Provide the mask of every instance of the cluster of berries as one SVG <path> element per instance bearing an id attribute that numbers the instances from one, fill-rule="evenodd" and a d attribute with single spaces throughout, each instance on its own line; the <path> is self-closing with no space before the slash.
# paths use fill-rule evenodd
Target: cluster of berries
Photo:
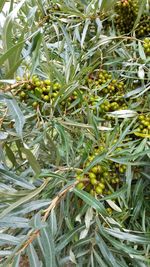
<path id="1" fill-rule="evenodd" d="M 25 102 L 27 104 L 35 108 L 38 106 L 41 110 L 41 108 L 45 102 L 48 103 L 52 104 L 55 99 L 59 96 L 60 106 L 59 106 L 62 110 L 64 113 L 75 106 L 76 108 L 80 106 L 81 100 L 84 93 L 84 91 L 83 90 L 79 90 L 75 91 L 70 95 L 67 98 L 67 102 L 64 98 L 64 93 L 60 94 L 61 86 L 58 82 L 53 82 L 48 79 L 44 80 L 42 80 L 36 76 L 33 76 L 32 78 L 24 82 L 24 84 L 19 87 L 18 93 L 20 97 L 21 101 Z M 74 105 L 73 101 L 74 102 L 76 103 Z M 18 80 L 20 80 L 19 78 L 18 76 Z"/>
<path id="2" fill-rule="evenodd" d="M 101 101 L 101 103 L 99 107 L 99 111 L 100 113 L 109 112 L 121 109 L 127 109 L 127 105 L 123 96 L 124 96 L 125 92 L 125 85 L 123 81 L 118 81 L 117 79 L 113 79 L 112 74 L 109 73 L 105 70 L 99 70 L 95 75 L 91 74 L 88 79 L 88 85 L 90 89 L 94 89 L 95 90 L 91 90 L 91 95 L 89 95 L 89 105 L 92 106 L 92 109 L 95 110 L 97 109 L 97 103 Z M 107 99 L 104 98 L 107 96 Z"/>
<path id="3" fill-rule="evenodd" d="M 24 83 L 19 90 L 19 95 L 21 99 L 21 100 L 30 105 L 31 105 L 36 108 L 39 104 L 40 107 L 45 102 L 50 103 L 51 100 L 52 102 L 54 98 L 58 95 L 60 88 L 60 84 L 58 83 L 53 83 L 48 79 L 44 80 L 40 80 L 37 76 L 33 76 L 32 79 L 29 80 Z"/>
<path id="4" fill-rule="evenodd" d="M 126 166 L 122 164 L 112 163 L 114 162 L 108 161 L 103 164 L 98 164 L 91 168 L 88 172 L 88 173 L 84 174 L 82 169 L 78 171 L 77 170 L 76 178 L 79 182 L 77 186 L 78 189 L 83 189 L 93 195 L 99 195 L 104 194 L 102 195 L 107 195 L 111 194 L 116 187 L 121 183 L 126 170 Z M 101 146 L 96 148 L 95 148 L 93 154 L 89 155 L 88 159 L 86 163 L 83 167 L 88 167 L 91 162 L 95 157 L 97 155 L 103 151 L 105 147 Z"/>
<path id="5" fill-rule="evenodd" d="M 121 34 L 125 34 L 130 32 L 132 29 L 138 13 L 138 0 L 121 0 L 117 2 L 115 8 L 116 14 L 115 21 L 115 25 L 117 29 Z"/>
<path id="6" fill-rule="evenodd" d="M 135 22 L 138 15 L 139 7 L 139 1 L 137 0 L 120 0 L 116 3 L 115 8 L 116 13 L 115 20 L 115 24 L 117 31 L 122 34 L 126 34 L 130 33 L 133 27 Z M 145 10 L 141 17 L 139 22 L 136 28 L 135 32 L 137 37 L 144 37 L 149 35 L 150 29 L 150 16 L 148 12 L 146 12 L 146 8 L 145 6 Z M 149 3 L 150 5 L 150 0 Z"/>
<path id="7" fill-rule="evenodd" d="M 148 116 L 147 116 L 143 114 L 142 116 L 142 114 L 138 116 L 138 124 L 136 130 L 137 133 L 145 134 L 150 135 L 150 115 Z"/>
<path id="8" fill-rule="evenodd" d="M 136 31 L 136 35 L 137 37 L 141 37 L 148 36 L 150 32 L 150 15 L 148 14 L 143 14 L 141 17 L 139 24 L 137 26 Z"/>
<path id="9" fill-rule="evenodd" d="M 147 56 L 150 56 L 150 38 L 145 38 L 144 41 L 144 46 L 143 44 L 145 53 Z"/>

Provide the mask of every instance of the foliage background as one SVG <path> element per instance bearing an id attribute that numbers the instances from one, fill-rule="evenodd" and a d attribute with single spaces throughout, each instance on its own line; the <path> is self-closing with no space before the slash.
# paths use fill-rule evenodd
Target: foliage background
<path id="1" fill-rule="evenodd" d="M 0 0 L 0 10 L 4 19 L 0 28 L 0 79 L 1 84 L 0 103 L 0 155 L 1 159 L 0 168 L 1 179 L 0 184 L 0 260 L 1 266 L 44 266 L 48 267 L 63 266 L 101 266 L 144 267 L 150 265 L 149 252 L 150 248 L 149 169 L 150 144 L 148 137 L 127 141 L 128 134 L 132 133 L 137 117 L 136 109 L 131 107 L 128 113 L 124 111 L 121 125 L 118 121 L 118 112 L 115 116 L 116 125 L 113 129 L 105 131 L 101 128 L 101 118 L 96 117 L 85 101 L 76 112 L 71 110 L 66 115 L 60 112 L 54 113 L 61 99 L 57 96 L 52 106 L 44 105 L 43 109 L 48 109 L 49 113 L 43 115 L 40 110 L 36 110 L 20 101 L 15 92 L 18 74 L 25 80 L 35 74 L 44 79 L 48 79 L 61 84 L 61 93 L 64 102 L 73 91 L 83 88 L 88 91 L 86 84 L 87 75 L 100 66 L 110 69 L 116 76 L 120 75 L 128 80 L 128 87 L 132 88 L 133 80 L 140 79 L 140 87 L 130 91 L 129 99 L 134 96 L 140 106 L 141 100 L 147 98 L 142 110 L 148 112 L 149 98 L 149 58 L 145 55 L 141 40 L 136 38 L 134 31 L 144 10 L 147 1 L 141 1 L 138 16 L 131 35 L 117 35 L 113 22 L 113 6 L 116 1 L 78 1 L 54 1 L 43 0 L 6 1 Z M 86 159 L 89 153 L 105 133 L 107 138 L 106 151 L 95 157 L 92 163 L 111 161 L 125 164 L 127 168 L 122 187 L 110 195 L 96 199 L 88 193 L 75 187 L 76 182 L 75 175 L 76 171 Z M 102 26 L 102 21 L 97 11 L 106 13 L 112 9 L 110 20 L 111 26 L 106 32 Z M 133 180 L 135 166 L 141 166 L 138 172 L 139 179 Z M 117 150 L 125 139 L 126 143 L 119 158 Z M 49 22 L 45 18 L 49 7 L 51 8 Z M 106 207 L 112 207 L 113 213 L 109 216 Z M 60 10 L 53 8 L 57 3 L 61 6 Z M 117 142 L 114 146 L 114 139 L 117 134 Z M 4 8 L 7 2 L 8 10 Z"/>

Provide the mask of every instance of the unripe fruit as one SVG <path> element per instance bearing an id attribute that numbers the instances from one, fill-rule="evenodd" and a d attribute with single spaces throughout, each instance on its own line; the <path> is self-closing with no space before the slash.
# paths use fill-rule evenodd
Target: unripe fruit
<path id="1" fill-rule="evenodd" d="M 150 116 L 147 116 L 143 114 L 144 115 L 139 115 L 138 118 L 138 126 L 135 131 L 135 135 L 138 131 L 138 133 L 147 134 L 145 135 L 150 134 Z"/>
<path id="2" fill-rule="evenodd" d="M 94 190 L 92 189 L 91 188 L 90 193 L 93 197 L 95 194 Z"/>
<path id="3" fill-rule="evenodd" d="M 50 92 L 51 87 L 49 86 L 46 87 L 48 92 L 49 90 Z"/>
<path id="4" fill-rule="evenodd" d="M 58 95 L 58 93 L 54 93 L 52 94 L 54 98 Z"/>
<path id="5" fill-rule="evenodd" d="M 139 118 L 141 120 L 145 119 L 144 118 L 144 115 L 140 115 Z"/>
<path id="6" fill-rule="evenodd" d="M 42 92 L 47 92 L 47 88 L 45 87 L 43 87 L 42 90 Z"/>
<path id="7" fill-rule="evenodd" d="M 33 76 L 32 77 L 32 78 L 33 83 L 36 79 L 37 81 L 37 76 L 35 75 Z"/>
<path id="8" fill-rule="evenodd" d="M 119 178 L 117 178 L 115 179 L 116 183 L 119 183 Z"/>
<path id="9" fill-rule="evenodd" d="M 60 84 L 58 83 L 56 83 L 53 85 L 53 89 L 56 90 L 60 88 Z"/>
<path id="10" fill-rule="evenodd" d="M 94 178 L 93 177 L 90 181 L 90 182 L 92 185 L 96 185 L 97 184 L 97 180 Z"/>
<path id="11" fill-rule="evenodd" d="M 88 174 L 90 179 L 96 179 L 96 175 L 92 172 L 91 172 Z"/>
<path id="12" fill-rule="evenodd" d="M 144 45 L 143 43 L 145 54 L 148 56 L 150 56 L 150 38 L 145 38 L 144 41 Z"/>
<path id="13" fill-rule="evenodd" d="M 95 189 L 96 193 L 98 194 L 102 194 L 103 190 L 101 187 L 97 186 Z"/>
<path id="14" fill-rule="evenodd" d="M 98 172 L 98 167 L 96 166 L 92 168 L 91 171 L 93 173 L 97 174 Z"/>
<path id="15" fill-rule="evenodd" d="M 43 99 L 46 101 L 49 101 L 49 96 L 48 95 L 44 95 Z"/>
<path id="16" fill-rule="evenodd" d="M 124 168 L 122 167 L 119 168 L 120 173 L 124 173 Z"/>
<path id="17" fill-rule="evenodd" d="M 76 178 L 78 180 L 82 180 L 83 178 L 83 176 L 81 175 L 77 175 Z"/>
<path id="18" fill-rule="evenodd" d="M 98 187 L 102 188 L 103 190 L 105 187 L 106 186 L 102 183 L 98 183 Z"/>
<path id="19" fill-rule="evenodd" d="M 35 87 L 35 91 L 37 91 L 41 93 L 42 93 L 42 89 L 38 87 Z"/>
<path id="20" fill-rule="evenodd" d="M 43 82 L 47 85 L 51 85 L 51 81 L 50 80 L 46 80 Z"/>
<path id="21" fill-rule="evenodd" d="M 35 103 L 34 101 L 32 105 L 35 109 L 38 105 L 38 102 L 35 101 Z"/>
<path id="22" fill-rule="evenodd" d="M 111 213 L 113 212 L 111 208 L 108 208 L 106 209 L 109 214 L 113 214 Z"/>
<path id="23" fill-rule="evenodd" d="M 81 182 L 77 184 L 77 189 L 83 190 L 82 189 L 84 188 L 84 184 L 85 183 Z"/>
<path id="24" fill-rule="evenodd" d="M 26 87 L 28 90 L 32 89 L 32 86 L 29 84 L 27 84 Z"/>
<path id="25" fill-rule="evenodd" d="M 38 85 L 39 87 L 41 83 L 39 82 L 41 81 L 36 81 L 35 85 L 38 87 Z"/>
<path id="26" fill-rule="evenodd" d="M 89 156 L 88 159 L 89 163 L 90 162 L 94 159 L 94 156 Z"/>
<path id="27" fill-rule="evenodd" d="M 20 94 L 20 97 L 23 98 L 26 96 L 26 93 L 22 91 Z"/>
<path id="28" fill-rule="evenodd" d="M 103 174 L 104 178 L 108 178 L 109 176 L 109 172 L 105 171 L 107 172 L 103 172 Z"/>

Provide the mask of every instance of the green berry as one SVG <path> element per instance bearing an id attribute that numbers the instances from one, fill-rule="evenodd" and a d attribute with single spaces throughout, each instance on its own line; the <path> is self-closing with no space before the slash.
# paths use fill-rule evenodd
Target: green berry
<path id="1" fill-rule="evenodd" d="M 102 194 L 103 191 L 101 187 L 97 186 L 95 189 L 96 193 L 98 194 Z"/>
<path id="2" fill-rule="evenodd" d="M 83 176 L 81 175 L 77 175 L 76 178 L 78 180 L 82 180 L 83 178 Z"/>
<path id="3" fill-rule="evenodd" d="M 81 182 L 77 184 L 77 189 L 82 190 L 84 188 L 84 184 L 85 183 Z"/>
<path id="4" fill-rule="evenodd" d="M 92 189 L 91 188 L 90 193 L 93 197 L 95 194 L 94 190 Z"/>
<path id="5" fill-rule="evenodd" d="M 35 109 L 38 105 L 38 102 L 35 101 L 35 103 L 34 101 L 32 105 Z"/>
<path id="6" fill-rule="evenodd" d="M 144 120 L 144 116 L 142 115 L 140 115 L 139 118 L 140 120 Z"/>
<path id="7" fill-rule="evenodd" d="M 96 179 L 96 177 L 95 173 L 91 172 L 88 174 L 90 179 Z"/>
<path id="8" fill-rule="evenodd" d="M 41 91 L 46 93 L 47 92 L 47 88 L 45 87 L 44 87 L 41 89 L 43 90 Z"/>
<path id="9" fill-rule="evenodd" d="M 119 181 L 119 178 L 115 178 L 116 183 L 119 183 L 120 179 Z"/>
<path id="10" fill-rule="evenodd" d="M 98 167 L 96 166 L 94 166 L 91 170 L 92 173 L 97 174 L 98 172 Z"/>
<path id="11" fill-rule="evenodd" d="M 104 183 L 98 183 L 98 187 L 102 188 L 103 190 L 105 187 Z"/>
<path id="12" fill-rule="evenodd" d="M 111 213 L 113 212 L 111 208 L 108 208 L 106 209 L 109 214 L 113 214 Z"/>
<path id="13" fill-rule="evenodd" d="M 26 96 L 26 93 L 22 91 L 21 90 L 20 97 L 23 98 Z"/>
<path id="14" fill-rule="evenodd" d="M 103 172 L 103 176 L 104 178 L 108 178 L 109 176 L 109 172 L 105 171 L 107 172 Z"/>
<path id="15" fill-rule="evenodd" d="M 32 86 L 29 84 L 27 84 L 26 87 L 26 89 L 30 90 L 31 88 L 32 90 Z"/>
<path id="16" fill-rule="evenodd" d="M 96 185 L 97 184 L 97 180 L 94 178 L 93 177 L 90 181 L 90 182 L 92 185 Z"/>
<path id="17" fill-rule="evenodd" d="M 41 81 L 36 81 L 35 85 L 38 87 L 38 85 L 39 87 L 41 83 L 39 82 Z"/>
<path id="18" fill-rule="evenodd" d="M 43 82 L 47 85 L 51 85 L 51 81 L 50 80 L 46 80 Z"/>
<path id="19" fill-rule="evenodd" d="M 20 75 L 19 77 L 18 75 L 16 78 L 16 81 L 20 81 L 21 79 Z"/>
<path id="20" fill-rule="evenodd" d="M 46 101 L 49 101 L 49 96 L 48 95 L 44 95 L 43 99 Z"/>

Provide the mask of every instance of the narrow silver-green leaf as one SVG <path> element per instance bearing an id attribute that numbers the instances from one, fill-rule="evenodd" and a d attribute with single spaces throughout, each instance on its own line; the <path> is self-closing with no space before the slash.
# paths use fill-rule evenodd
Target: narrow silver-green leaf
<path id="1" fill-rule="evenodd" d="M 31 167 L 35 173 L 35 174 L 39 175 L 41 171 L 40 165 L 33 154 L 30 149 L 23 147 L 25 148 L 21 148 L 21 150 L 26 156 L 29 163 Z"/>
<path id="2" fill-rule="evenodd" d="M 107 216 L 107 213 L 102 203 L 100 202 L 88 193 L 83 190 L 78 190 L 76 187 L 75 189 L 74 187 L 73 192 L 79 197 L 86 203 L 92 207 L 97 211 L 104 216 Z"/>
<path id="3" fill-rule="evenodd" d="M 41 244 L 43 248 L 45 264 L 46 267 L 54 267 L 58 266 L 56 264 L 56 255 L 54 243 L 52 235 L 48 227 L 41 229 L 40 234 L 40 238 Z"/>
<path id="4" fill-rule="evenodd" d="M 30 264 L 30 266 L 35 267 L 42 267 L 43 265 L 41 261 L 39 260 L 36 250 L 35 250 L 33 245 L 31 243 L 27 249 L 27 252 Z"/>
<path id="5" fill-rule="evenodd" d="M 17 101 L 14 98 L 13 100 L 5 99 L 10 115 L 15 122 L 15 128 L 18 135 L 18 136 L 22 138 L 23 137 L 22 133 L 23 127 L 25 123 L 25 118 L 19 106 L 18 105 Z"/>
<path id="6" fill-rule="evenodd" d="M 13 210 L 20 206 L 28 201 L 29 201 L 37 195 L 46 187 L 47 183 L 47 181 L 45 182 L 37 189 L 28 194 L 24 197 L 21 198 L 17 201 L 12 204 L 7 208 L 0 214 L 0 218 L 2 218 L 8 214 Z"/>

